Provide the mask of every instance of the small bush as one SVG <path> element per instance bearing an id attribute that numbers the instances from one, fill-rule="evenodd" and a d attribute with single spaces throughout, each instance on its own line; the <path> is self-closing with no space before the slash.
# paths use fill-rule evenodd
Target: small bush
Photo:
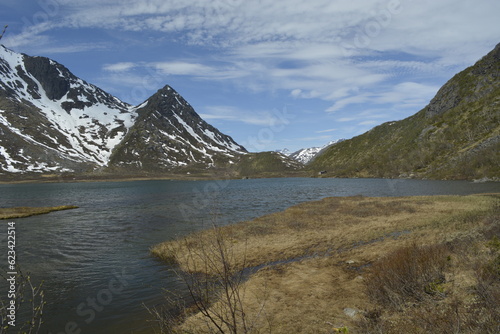
<path id="1" fill-rule="evenodd" d="M 401 248 L 391 253 L 374 264 L 372 268 L 372 273 L 367 282 L 368 294 L 375 301 L 381 305 L 398 309 L 402 308 L 406 304 L 410 302 L 420 302 L 432 296 L 441 296 L 445 293 L 443 285 L 445 281 L 444 271 L 449 261 L 447 255 L 448 251 L 444 245 L 420 246 L 414 244 L 409 246 Z"/>
<path id="2" fill-rule="evenodd" d="M 500 333 L 500 323 L 498 320 L 500 317 L 500 243 L 497 236 L 485 244 L 490 250 L 491 253 L 484 258 L 477 258 L 476 279 L 476 283 L 473 289 L 475 297 L 473 303 L 468 307 L 464 323 L 471 333 Z"/>

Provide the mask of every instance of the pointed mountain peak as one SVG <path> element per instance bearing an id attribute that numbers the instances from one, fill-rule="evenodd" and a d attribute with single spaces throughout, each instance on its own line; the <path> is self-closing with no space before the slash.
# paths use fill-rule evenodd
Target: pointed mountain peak
<path id="1" fill-rule="evenodd" d="M 159 90 L 136 108 L 143 111 L 146 110 L 152 110 L 157 111 L 161 113 L 166 113 L 170 115 L 175 105 L 186 107 L 192 109 L 189 103 L 176 91 L 169 85 L 165 85 L 164 87 Z M 189 110 L 193 112 L 195 110 Z"/>
<path id="2" fill-rule="evenodd" d="M 246 153 L 245 148 L 239 145 L 230 137 L 222 133 L 202 119 L 185 99 L 170 86 L 166 85 L 143 103 L 136 108 L 139 116 L 130 134 L 114 152 L 111 163 L 117 166 L 131 168 L 168 169 L 196 164 L 207 166 L 214 166 L 223 161 L 228 162 L 237 155 Z M 147 152 L 147 155 L 141 155 L 137 152 Z"/>
<path id="3" fill-rule="evenodd" d="M 148 99 L 150 99 L 155 97 L 160 98 L 165 98 L 178 97 L 176 98 L 181 99 L 187 104 L 188 104 L 177 91 L 167 84 L 163 88 L 159 89 L 157 89 L 159 90 Z"/>
<path id="4" fill-rule="evenodd" d="M 162 88 L 158 89 L 158 92 L 166 92 L 171 93 L 169 92 L 176 94 L 178 94 L 171 86 L 167 84 L 168 85 L 166 85 Z"/>

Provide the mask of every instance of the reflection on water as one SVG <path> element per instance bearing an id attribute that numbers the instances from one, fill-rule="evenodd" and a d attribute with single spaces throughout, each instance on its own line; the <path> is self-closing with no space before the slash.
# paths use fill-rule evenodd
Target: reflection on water
<path id="1" fill-rule="evenodd" d="M 151 181 L 0 185 L 0 207 L 31 206 L 79 205 L 78 209 L 58 212 L 16 220 L 18 262 L 24 271 L 30 271 L 35 282 L 45 281 L 44 286 L 47 304 L 44 311 L 44 332 L 65 333 L 65 325 L 76 326 L 83 333 L 133 333 L 148 332 L 147 313 L 141 303 L 151 306 L 161 302 L 161 288 L 175 289 L 177 283 L 167 267 L 149 256 L 148 249 L 155 244 L 211 225 L 214 220 L 221 224 L 245 220 L 280 210 L 301 202 L 331 196 L 363 195 L 368 196 L 388 196 L 479 193 L 500 191 L 499 183 L 474 184 L 469 182 L 365 179 L 319 179 L 296 178 L 292 179 L 276 179 L 209 181 Z M 6 229 L 0 235 L 1 244 L 6 245 Z"/>

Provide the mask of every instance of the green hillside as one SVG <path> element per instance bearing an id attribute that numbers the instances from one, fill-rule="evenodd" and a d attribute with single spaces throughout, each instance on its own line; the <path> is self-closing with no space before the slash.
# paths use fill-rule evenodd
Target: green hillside
<path id="1" fill-rule="evenodd" d="M 416 114 L 401 121 L 384 123 L 361 135 L 332 146 L 310 163 L 309 169 L 315 172 L 327 170 L 328 176 L 347 177 L 407 177 L 449 179 L 465 179 L 500 178 L 500 45 L 472 66 L 456 75 L 443 86 L 427 106 Z"/>
<path id="2" fill-rule="evenodd" d="M 241 177 L 271 177 L 294 176 L 303 175 L 299 173 L 303 170 L 303 165 L 297 161 L 276 152 L 261 152 L 257 153 L 251 153 L 241 156 L 240 159 L 232 169 Z"/>

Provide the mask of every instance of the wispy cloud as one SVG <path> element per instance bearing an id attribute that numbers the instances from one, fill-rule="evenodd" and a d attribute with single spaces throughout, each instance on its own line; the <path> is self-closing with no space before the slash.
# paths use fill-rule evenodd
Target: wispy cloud
<path id="1" fill-rule="evenodd" d="M 279 49 L 279 42 L 316 44 L 313 53 L 336 58 L 346 45 L 356 45 L 356 37 L 370 40 L 357 46 L 355 52 L 399 50 L 440 54 L 444 50 L 455 50 L 449 46 L 462 46 L 464 38 L 470 42 L 473 36 L 484 35 L 490 38 L 496 38 L 498 30 L 493 27 L 500 5 L 497 1 L 487 0 L 476 3 L 468 1 L 444 0 L 437 2 L 416 3 L 409 0 L 365 0 L 352 2 L 324 0 L 279 2 L 267 0 L 257 2 L 238 0 L 201 1 L 197 0 L 154 0 L 139 2 L 130 0 L 120 1 L 86 1 L 81 3 L 68 0 L 59 0 L 62 19 L 54 20 L 53 24 L 71 27 L 85 27 L 115 29 L 131 31 L 185 32 L 183 38 L 188 42 L 199 45 L 243 46 L 261 42 L 261 51 L 267 54 L 287 52 L 288 47 Z M 475 24 L 486 20 L 491 23 L 492 30 L 476 28 L 485 26 Z M 474 52 L 471 47 L 462 48 L 464 53 Z M 310 58 L 310 54 L 304 50 L 301 58 Z M 478 39 L 477 44 L 484 43 Z"/>
<path id="2" fill-rule="evenodd" d="M 402 82 L 378 94 L 374 100 L 375 103 L 380 104 L 385 104 L 389 103 L 397 106 L 400 108 L 413 108 L 416 106 L 421 105 L 429 101 L 432 96 L 436 93 L 440 86 L 432 85 L 426 85 L 413 82 Z"/>
<path id="3" fill-rule="evenodd" d="M 51 47 L 52 52 L 76 52 L 91 48 L 89 44 L 54 46 L 55 41 L 49 37 L 51 31 L 63 29 L 96 29 L 146 34 L 161 36 L 180 45 L 196 46 L 201 52 L 179 57 L 157 55 L 157 59 L 142 63 L 119 62 L 102 66 L 104 71 L 118 75 L 132 70 L 153 69 L 166 76 L 183 76 L 198 80 L 225 81 L 252 92 L 280 90 L 297 99 L 319 99 L 331 102 L 328 112 L 338 112 L 360 104 L 391 104 L 404 108 L 414 108 L 426 103 L 439 86 L 434 81 L 433 76 L 445 77 L 479 58 L 496 43 L 500 32 L 497 15 L 500 11 L 500 1 L 486 0 L 479 2 L 450 0 L 417 2 L 408 0 L 365 0 L 353 1 L 331 0 L 291 0 L 284 2 L 269 0 L 256 1 L 230 0 L 201 1 L 197 0 L 150 0 L 146 1 L 120 0 L 91 0 L 80 2 L 69 0 L 58 0 L 57 15 L 47 15 L 47 20 L 29 25 L 19 34 L 8 37 L 7 41 L 14 45 L 35 43 L 42 49 Z M 410 81 L 415 77 L 421 77 L 421 82 Z"/>
<path id="4" fill-rule="evenodd" d="M 328 135 L 325 135 L 321 136 L 303 137 L 295 139 L 296 141 L 297 142 L 310 141 L 314 141 L 327 142 L 329 139 L 330 141 L 332 137 Z"/>
<path id="5" fill-rule="evenodd" d="M 366 120 L 368 121 L 363 121 L 357 124 L 360 125 L 370 125 L 370 126 L 374 125 L 379 124 L 379 121 L 373 120 Z"/>
<path id="6" fill-rule="evenodd" d="M 162 62 L 150 64 L 165 74 L 170 75 L 183 75 L 200 77 L 213 76 L 216 71 L 215 69 L 209 66 L 200 63 L 177 61 L 170 62 Z"/>
<path id="7" fill-rule="evenodd" d="M 349 105 L 354 104 L 358 104 L 365 103 L 370 100 L 370 96 L 367 94 L 357 94 L 359 95 L 355 95 L 343 98 L 338 100 L 330 107 L 325 111 L 332 112 L 338 111 Z"/>
<path id="8" fill-rule="evenodd" d="M 357 105 L 369 103 L 374 106 L 379 105 L 392 105 L 392 107 L 403 110 L 406 109 L 413 109 L 413 110 L 426 104 L 438 90 L 439 86 L 435 85 L 428 85 L 411 82 L 404 82 L 396 84 L 384 86 L 379 88 L 375 88 L 369 93 L 353 93 L 346 97 L 339 99 L 330 107 L 325 111 L 332 112 L 336 112 L 342 110 L 351 105 Z"/>
<path id="9" fill-rule="evenodd" d="M 333 132 L 339 130 L 336 128 L 332 128 L 334 129 L 329 129 L 316 131 L 316 133 L 324 133 Z"/>
<path id="10" fill-rule="evenodd" d="M 207 106 L 205 112 L 200 113 L 201 117 L 206 120 L 221 120 L 233 122 L 239 122 L 247 124 L 268 127 L 274 127 L 282 125 L 287 125 L 289 121 L 283 114 L 277 110 L 244 110 L 230 106 Z"/>
<path id="11" fill-rule="evenodd" d="M 138 65 L 137 64 L 130 62 L 121 62 L 117 63 L 111 64 L 106 64 L 103 66 L 103 70 L 110 72 L 123 72 L 128 71 L 136 67 Z"/>

